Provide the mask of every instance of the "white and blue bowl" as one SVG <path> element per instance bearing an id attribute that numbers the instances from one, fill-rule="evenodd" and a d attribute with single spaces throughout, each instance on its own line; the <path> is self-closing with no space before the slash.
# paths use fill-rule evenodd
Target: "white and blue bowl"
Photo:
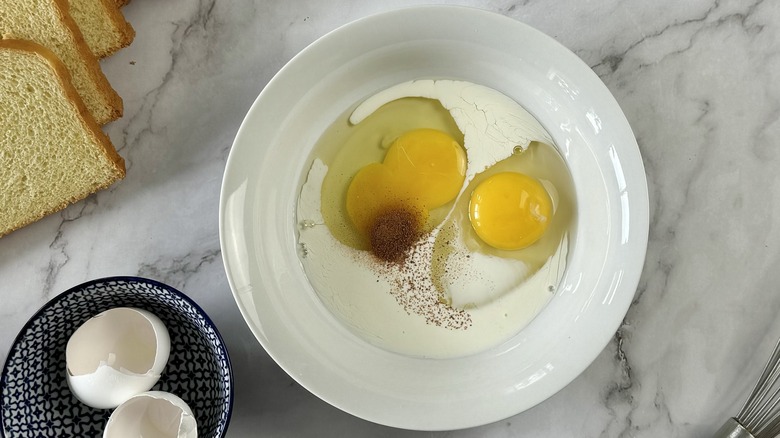
<path id="1" fill-rule="evenodd" d="M 78 327 L 94 315 L 114 307 L 134 307 L 152 312 L 165 323 L 171 338 L 170 357 L 162 376 L 153 389 L 177 394 L 190 406 L 196 418 L 200 437 L 221 437 L 225 435 L 232 411 L 233 391 L 232 371 L 226 347 L 215 325 L 198 305 L 178 290 L 156 281 L 137 277 L 112 277 L 90 281 L 67 290 L 50 301 L 33 316 L 20 332 L 10 350 L 0 378 L 0 435 L 10 438 L 35 437 L 76 437 L 101 436 L 111 411 L 91 408 L 78 401 L 69 389 L 66 379 L 65 351 L 68 340 Z"/>

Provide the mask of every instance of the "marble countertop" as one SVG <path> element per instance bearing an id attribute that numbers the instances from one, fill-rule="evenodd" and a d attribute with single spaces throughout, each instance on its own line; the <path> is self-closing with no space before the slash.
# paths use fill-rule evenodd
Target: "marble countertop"
<path id="1" fill-rule="evenodd" d="M 489 1 L 232 0 L 133 0 L 123 11 L 138 33 L 132 45 L 102 62 L 105 73 L 125 102 L 125 117 L 104 127 L 127 163 L 127 177 L 110 189 L 0 239 L 0 364 L 25 321 L 51 297 L 83 281 L 113 275 L 137 275 L 161 280 L 187 293 L 210 314 L 227 342 L 234 368 L 237 393 L 228 436 L 508 437 L 512 436 L 643 437 L 708 437 L 739 408 L 780 333 L 780 297 L 775 288 L 780 279 L 780 183 L 773 175 L 780 169 L 780 3 L 768 0 L 717 0 Z M 366 422 L 333 408 L 295 383 L 265 352 L 244 323 L 233 300 L 223 268 L 218 235 L 218 209 L 221 178 L 233 138 L 246 111 L 267 82 L 297 52 L 333 28 L 369 14 L 425 2 L 476 6 L 512 17 L 547 33 L 581 57 L 602 79 L 618 100 L 636 135 L 646 167 L 650 199 L 650 231 L 647 258 L 635 299 L 619 331 L 591 366 L 561 392 L 525 413 L 479 428 L 444 433 L 428 433 L 398 430 Z"/>

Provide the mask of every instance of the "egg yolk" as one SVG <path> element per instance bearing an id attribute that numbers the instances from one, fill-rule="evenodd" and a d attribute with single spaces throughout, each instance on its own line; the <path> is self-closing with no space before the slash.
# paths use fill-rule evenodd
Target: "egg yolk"
<path id="1" fill-rule="evenodd" d="M 534 243 L 544 234 L 552 215 L 552 202 L 546 190 L 538 180 L 524 174 L 513 172 L 503 172 L 492 176 L 479 184 L 472 193 L 469 205 L 469 218 L 475 232 L 484 242 L 493 247 L 504 250 L 515 250 L 524 248 Z"/>
<path id="2" fill-rule="evenodd" d="M 354 225 L 364 236 L 368 236 L 380 215 L 399 209 L 418 215 L 422 224 L 427 218 L 428 210 L 444 205 L 453 200 L 459 192 L 465 178 L 466 162 L 466 155 L 461 145 L 446 133 L 432 129 L 418 129 L 404 133 L 392 143 L 382 163 L 372 163 L 362 168 L 353 178 L 347 190 L 346 203 L 346 211 Z"/>

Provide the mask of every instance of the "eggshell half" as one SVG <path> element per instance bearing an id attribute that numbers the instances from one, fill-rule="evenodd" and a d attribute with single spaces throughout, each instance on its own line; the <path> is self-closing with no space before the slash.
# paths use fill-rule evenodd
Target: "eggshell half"
<path id="1" fill-rule="evenodd" d="M 150 312 L 133 308 L 115 308 L 98 314 L 79 327 L 69 340 L 66 349 L 67 380 L 71 390 L 78 399 L 89 406 L 103 409 L 116 407 L 134 395 L 147 391 L 158 381 L 168 359 L 170 351 L 170 339 L 167 329 L 160 319 Z"/>
<path id="2" fill-rule="evenodd" d="M 194 416 L 189 406 L 179 397 L 170 393 L 158 391 L 149 391 L 134 396 L 117 407 L 110 417 L 103 434 L 103 438 L 135 438 L 139 437 L 152 438 L 197 438 L 197 424 Z"/>

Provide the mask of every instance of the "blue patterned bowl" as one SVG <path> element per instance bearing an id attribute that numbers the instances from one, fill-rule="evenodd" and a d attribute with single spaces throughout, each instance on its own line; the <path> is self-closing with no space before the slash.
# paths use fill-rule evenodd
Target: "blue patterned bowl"
<path id="1" fill-rule="evenodd" d="M 227 350 L 214 324 L 197 304 L 176 289 L 156 281 L 135 277 L 114 277 L 90 281 L 70 289 L 51 300 L 31 318 L 19 334 L 10 350 L 0 378 L 0 435 L 10 438 L 25 437 L 101 437 L 111 411 L 91 408 L 78 401 L 71 392 L 66 381 L 65 352 L 67 341 L 77 328 L 92 316 L 115 307 L 135 307 L 152 312 L 165 323 L 171 338 L 170 358 L 160 380 L 153 389 L 176 394 L 189 404 L 197 420 L 199 437 L 222 437 L 226 433 L 232 409 L 233 393 L 232 372 Z"/>

